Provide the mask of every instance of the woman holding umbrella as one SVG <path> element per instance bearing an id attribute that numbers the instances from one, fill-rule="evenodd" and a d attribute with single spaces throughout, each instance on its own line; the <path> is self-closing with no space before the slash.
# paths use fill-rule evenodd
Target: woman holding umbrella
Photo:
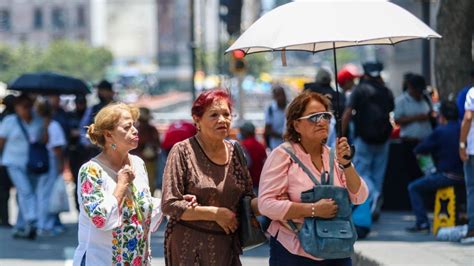
<path id="1" fill-rule="evenodd" d="M 285 149 L 285 145 L 291 145 L 295 155 L 311 172 L 322 183 L 322 174 L 334 171 L 334 185 L 347 189 L 350 200 L 353 204 L 362 204 L 366 199 L 369 192 L 365 183 L 355 170 L 348 156 L 351 152 L 346 138 L 337 139 L 335 164 L 330 162 L 330 150 L 325 144 L 328 134 L 329 121 L 333 117 L 329 110 L 329 102 L 325 97 L 317 93 L 305 91 L 295 98 L 290 104 L 287 111 L 286 130 L 284 137 L 287 142 L 276 148 L 267 159 L 261 174 L 258 205 L 261 213 L 273 220 L 268 230 L 271 236 L 270 245 L 270 265 L 351 265 L 351 257 L 323 260 L 315 257 L 305 252 L 298 238 L 285 221 L 292 220 L 297 225 L 302 223 L 304 218 L 320 218 L 329 219 L 336 216 L 339 207 L 334 200 L 325 198 L 312 203 L 301 203 L 301 192 L 312 189 L 314 185 L 307 173 L 292 159 Z M 289 199 L 280 199 L 282 194 L 288 194 Z M 329 169 L 332 164 L 334 169 Z"/>

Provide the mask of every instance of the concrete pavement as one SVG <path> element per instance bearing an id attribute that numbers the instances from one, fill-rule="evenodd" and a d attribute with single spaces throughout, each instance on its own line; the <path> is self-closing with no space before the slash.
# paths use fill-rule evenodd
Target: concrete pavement
<path id="1" fill-rule="evenodd" d="M 415 220 L 414 216 L 407 212 L 383 212 L 378 223 L 374 224 L 372 232 L 367 239 L 358 241 L 355 246 L 355 249 L 363 258 L 376 262 L 371 265 L 463 265 L 474 265 L 474 245 L 465 246 L 458 243 L 437 241 L 432 234 L 411 233 L 405 232 L 405 228 L 412 225 Z"/>

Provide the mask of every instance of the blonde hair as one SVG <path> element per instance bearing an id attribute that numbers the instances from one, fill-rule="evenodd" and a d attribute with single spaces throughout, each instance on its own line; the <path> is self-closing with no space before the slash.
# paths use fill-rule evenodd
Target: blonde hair
<path id="1" fill-rule="evenodd" d="M 131 105 L 126 104 L 122 103 L 113 103 L 106 106 L 99 111 L 96 115 L 94 119 L 94 123 L 88 126 L 87 135 L 91 142 L 96 145 L 103 148 L 105 145 L 105 131 L 110 131 L 116 128 L 121 117 L 123 111 L 130 113 L 134 122 L 138 120 L 139 114 L 139 109 Z"/>

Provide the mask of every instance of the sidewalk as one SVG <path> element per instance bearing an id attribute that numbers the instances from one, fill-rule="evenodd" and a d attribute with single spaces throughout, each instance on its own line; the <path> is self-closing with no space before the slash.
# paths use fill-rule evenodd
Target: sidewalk
<path id="1" fill-rule="evenodd" d="M 357 241 L 355 247 L 356 252 L 364 259 L 376 263 L 364 263 L 364 265 L 467 265 L 474 265 L 474 245 L 465 246 L 458 243 L 436 241 L 435 237 L 431 234 L 427 234 L 411 233 L 405 232 L 405 228 L 414 223 L 414 216 L 407 212 L 383 212 L 378 222 L 374 224 L 372 231 L 367 239 Z"/>

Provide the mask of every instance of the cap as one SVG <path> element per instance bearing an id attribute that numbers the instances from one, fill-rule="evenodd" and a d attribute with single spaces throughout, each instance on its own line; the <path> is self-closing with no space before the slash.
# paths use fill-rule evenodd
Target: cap
<path id="1" fill-rule="evenodd" d="M 342 69 L 337 75 L 337 81 L 341 86 L 345 84 L 347 82 L 354 79 L 359 77 L 359 75 L 356 75 L 352 73 L 348 70 L 346 69 Z"/>
<path id="2" fill-rule="evenodd" d="M 113 86 L 112 85 L 109 81 L 105 80 L 103 80 L 99 82 L 96 86 L 98 89 L 102 89 L 113 90 Z"/>
<path id="3" fill-rule="evenodd" d="M 383 69 L 383 64 L 379 62 L 367 62 L 363 64 L 364 74 L 365 74 L 372 77 L 379 77 L 381 72 Z"/>

